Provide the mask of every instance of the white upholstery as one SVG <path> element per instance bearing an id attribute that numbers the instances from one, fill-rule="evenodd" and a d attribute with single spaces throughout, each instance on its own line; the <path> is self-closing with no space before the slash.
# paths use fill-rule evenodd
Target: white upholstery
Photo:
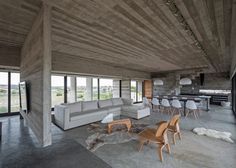
<path id="1" fill-rule="evenodd" d="M 82 103 L 80 102 L 77 102 L 68 104 L 67 105 L 70 110 L 70 113 L 81 112 L 82 110 Z"/>
<path id="2" fill-rule="evenodd" d="M 143 97 L 143 105 L 149 105 L 149 102 L 147 98 L 145 97 Z"/>
<path id="3" fill-rule="evenodd" d="M 152 100 L 152 104 L 157 106 L 160 105 L 159 100 L 157 98 L 153 98 Z"/>
<path id="4" fill-rule="evenodd" d="M 97 101 L 86 101 L 82 102 L 82 110 L 85 111 L 94 110 L 98 109 L 98 105 Z"/>
<path id="5" fill-rule="evenodd" d="M 187 100 L 186 104 L 186 108 L 190 109 L 191 110 L 196 110 L 197 108 L 197 107 L 194 101 L 192 100 Z"/>
<path id="6" fill-rule="evenodd" d="M 131 99 L 124 99 L 123 97 L 122 102 L 123 100 L 123 105 L 132 105 L 133 104 L 133 100 Z"/>
<path id="7" fill-rule="evenodd" d="M 166 107 L 170 107 L 170 103 L 169 103 L 168 99 L 162 99 L 161 104 L 162 106 Z"/>
<path id="8" fill-rule="evenodd" d="M 99 100 L 98 103 L 100 108 L 111 107 L 113 104 L 111 99 L 107 99 L 109 100 Z"/>
<path id="9" fill-rule="evenodd" d="M 175 99 L 175 100 L 172 101 L 172 106 L 175 108 L 181 108 L 181 104 L 180 101 Z"/>
<path id="10" fill-rule="evenodd" d="M 118 106 L 123 105 L 123 102 L 121 98 L 112 98 L 112 102 L 113 106 Z"/>
<path id="11" fill-rule="evenodd" d="M 99 101 L 99 108 L 98 105 L 98 101 L 94 101 L 80 102 L 68 104 L 60 105 L 56 105 L 54 109 L 55 113 L 55 123 L 60 127 L 65 130 L 80 126 L 91 123 L 95 122 L 100 121 L 105 117 L 110 114 L 114 115 L 112 116 L 117 116 L 124 115 L 135 118 L 135 119 L 139 119 L 147 116 L 150 115 L 150 108 L 148 107 L 144 107 L 141 103 L 141 107 L 140 105 L 134 105 L 132 104 L 132 100 L 126 99 L 115 100 L 113 99 L 108 99 L 110 100 L 103 101 Z M 118 107 L 118 104 L 122 104 L 120 105 Z"/>

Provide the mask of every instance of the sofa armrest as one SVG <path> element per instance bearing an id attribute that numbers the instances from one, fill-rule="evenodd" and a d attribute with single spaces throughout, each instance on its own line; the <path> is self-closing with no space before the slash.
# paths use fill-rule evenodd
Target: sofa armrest
<path id="1" fill-rule="evenodd" d="M 70 112 L 70 110 L 67 106 L 61 105 L 57 105 L 54 107 L 55 115 L 55 121 L 57 125 L 61 127 L 61 128 L 65 130 L 68 129 L 69 129 Z"/>

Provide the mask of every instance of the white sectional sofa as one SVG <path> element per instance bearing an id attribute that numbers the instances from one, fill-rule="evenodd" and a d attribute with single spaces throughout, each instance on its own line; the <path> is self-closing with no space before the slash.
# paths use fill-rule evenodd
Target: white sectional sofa
<path id="1" fill-rule="evenodd" d="M 99 121 L 103 119 L 106 116 L 111 113 L 115 116 L 118 116 L 123 115 L 137 119 L 139 119 L 150 115 L 150 108 L 142 105 L 133 105 L 131 100 L 119 98 L 111 98 L 113 99 L 94 101 L 89 101 L 77 102 L 68 104 L 56 105 L 54 109 L 55 113 L 55 120 L 56 124 L 64 130 L 65 130 L 80 126 Z"/>

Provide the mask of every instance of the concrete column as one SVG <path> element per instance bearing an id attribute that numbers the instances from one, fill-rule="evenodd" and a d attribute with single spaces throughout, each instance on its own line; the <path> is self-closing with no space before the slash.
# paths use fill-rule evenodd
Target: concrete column
<path id="1" fill-rule="evenodd" d="M 86 87 L 85 100 L 88 101 L 92 100 L 92 78 L 86 78 Z"/>
<path id="2" fill-rule="evenodd" d="M 131 80 L 122 80 L 121 84 L 122 86 L 121 85 L 121 90 L 122 98 L 131 99 Z"/>
<path id="3" fill-rule="evenodd" d="M 113 82 L 113 88 L 112 92 L 113 94 L 113 98 L 117 98 L 120 97 L 120 80 L 118 80 L 114 79 Z"/>
<path id="4" fill-rule="evenodd" d="M 68 97 L 68 103 L 76 102 L 77 101 L 76 92 L 76 77 L 69 77 L 70 79 L 69 78 L 70 82 L 69 90 Z"/>

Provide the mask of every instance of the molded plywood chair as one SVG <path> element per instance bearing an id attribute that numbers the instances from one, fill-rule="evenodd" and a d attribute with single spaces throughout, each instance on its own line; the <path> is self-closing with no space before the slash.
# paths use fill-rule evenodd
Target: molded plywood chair
<path id="1" fill-rule="evenodd" d="M 198 118 L 197 113 L 198 108 L 197 107 L 194 101 L 192 100 L 188 100 L 186 103 L 186 110 L 187 112 L 185 117 L 186 117 L 190 114 L 188 113 L 193 113 L 193 114 L 196 120 Z"/>
<path id="2" fill-rule="evenodd" d="M 161 103 L 162 111 L 165 112 L 166 111 L 169 115 L 171 112 L 171 107 L 169 102 L 168 99 L 162 99 Z"/>
<path id="3" fill-rule="evenodd" d="M 178 99 L 174 99 L 173 101 L 172 99 L 172 115 L 177 112 L 177 113 L 181 115 L 182 106 L 181 105 L 180 101 Z"/>
<path id="4" fill-rule="evenodd" d="M 156 98 L 154 98 L 152 99 L 153 111 L 155 111 L 153 110 L 157 108 L 158 111 L 160 107 L 160 105 L 159 100 Z"/>
<path id="5" fill-rule="evenodd" d="M 139 136 L 140 146 L 139 151 L 141 151 L 144 144 L 145 143 L 155 143 L 159 145 L 158 150 L 159 156 L 161 161 L 163 161 L 163 159 L 162 150 L 165 146 L 167 150 L 170 155 L 170 146 L 168 142 L 167 132 L 168 128 L 168 122 L 163 120 L 157 129 L 148 128 L 143 131 L 140 134 L 139 132 Z"/>
<path id="6" fill-rule="evenodd" d="M 174 115 L 170 121 L 168 127 L 168 131 L 173 133 L 173 143 L 176 144 L 175 140 L 175 136 L 178 135 L 178 136 L 181 141 L 181 136 L 179 124 L 180 119 L 180 115 Z"/>

